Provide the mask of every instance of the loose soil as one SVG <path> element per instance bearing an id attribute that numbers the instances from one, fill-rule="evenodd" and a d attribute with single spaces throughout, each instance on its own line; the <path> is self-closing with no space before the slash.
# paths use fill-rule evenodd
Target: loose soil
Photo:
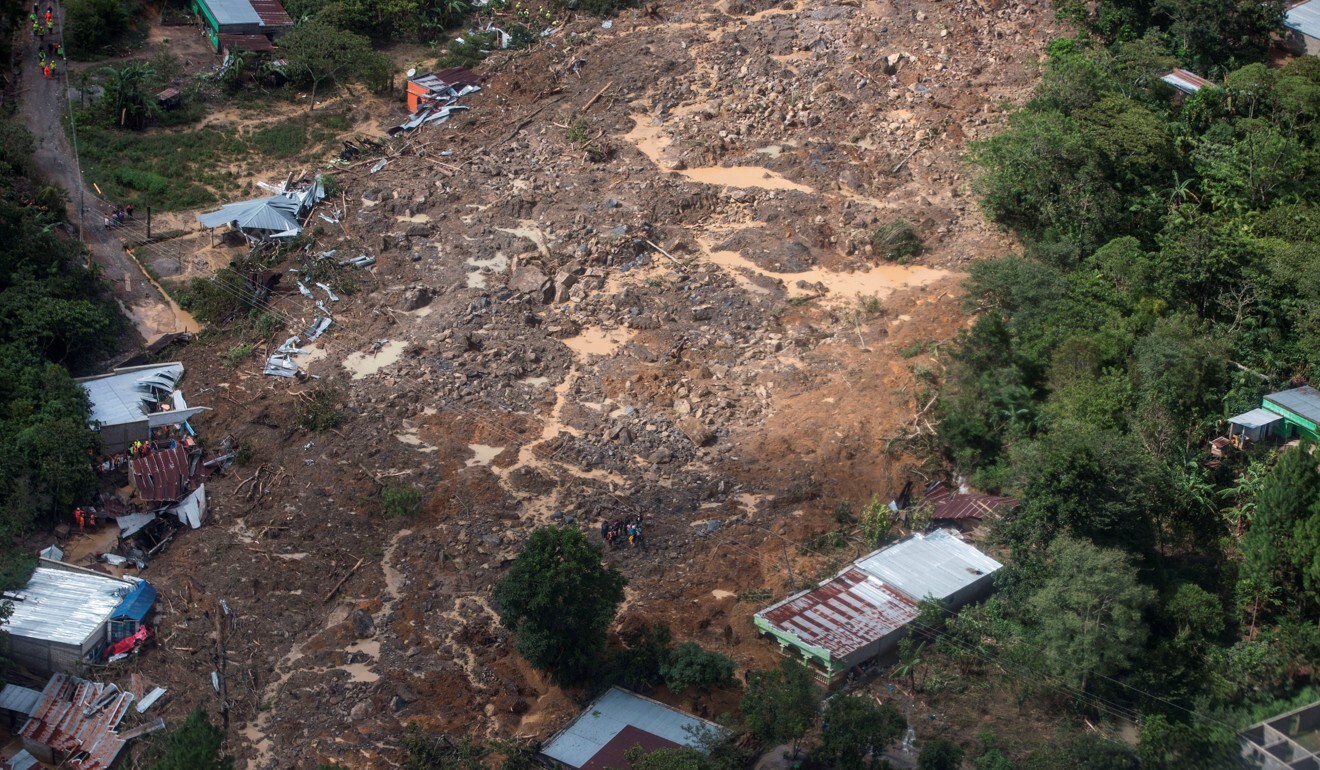
<path id="1" fill-rule="evenodd" d="M 594 533 L 601 519 L 645 513 L 649 548 L 605 552 L 630 581 L 617 629 L 657 622 L 752 669 L 775 665 L 775 647 L 755 636 L 751 613 L 861 553 L 861 544 L 808 555 L 793 544 L 835 527 L 835 505 L 891 495 L 919 470 L 940 349 L 969 323 L 958 301 L 966 263 L 1013 246 L 975 210 L 961 156 L 968 141 L 993 132 L 1006 105 L 1027 97 L 1040 49 L 1056 28 L 1045 3 L 956 0 L 838 4 L 689 0 L 624 14 L 608 29 L 584 17 L 531 51 L 493 55 L 482 68 L 488 80 L 462 117 L 392 143 L 390 164 L 373 175 L 374 157 L 337 172 L 341 197 L 322 206 L 339 224 L 312 218 L 317 250 L 378 258 L 331 307 L 336 321 L 303 366 L 320 380 L 301 384 L 260 375 L 260 355 L 235 370 L 220 355 L 238 339 L 185 348 L 189 402 L 214 408 L 197 425 L 212 444 L 228 435 L 253 448 L 253 461 L 208 486 L 212 522 L 181 537 L 148 571 L 160 590 L 161 646 L 123 665 L 176 694 L 159 711 L 173 722 L 197 704 L 216 710 L 209 684 L 213 602 L 223 597 L 238 616 L 229 640 L 230 748 L 247 768 L 373 767 L 398 760 L 401 724 L 450 733 L 543 739 L 564 724 L 590 693 L 556 688 L 518 657 L 490 602 L 490 592 L 532 528 L 557 521 Z M 870 231 L 899 217 L 914 223 L 927 249 L 912 265 L 885 264 L 870 251 Z M 319 387 L 332 389 L 347 420 L 335 430 L 310 434 L 295 427 L 299 404 Z M 380 516 L 378 497 L 384 483 L 416 484 L 425 494 L 424 511 L 405 522 Z M 290 291 L 271 300 L 293 334 L 312 323 L 313 302 Z M 661 699 L 709 716 L 733 708 L 737 695 L 661 694 Z M 585 145 L 568 137 L 579 116 L 588 126 Z"/>

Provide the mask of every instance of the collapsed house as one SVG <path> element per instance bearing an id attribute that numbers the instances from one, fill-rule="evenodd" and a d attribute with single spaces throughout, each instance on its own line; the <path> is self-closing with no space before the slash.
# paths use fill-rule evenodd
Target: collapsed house
<path id="1" fill-rule="evenodd" d="M 626 769 L 629 765 L 624 753 L 638 744 L 647 752 L 663 748 L 689 747 L 704 751 L 709 738 L 724 732 L 717 725 L 621 688 L 612 687 L 584 710 L 580 715 L 549 739 L 543 746 L 541 754 L 553 762 L 573 770 L 605 770 L 609 768 Z"/>
<path id="2" fill-rule="evenodd" d="M 185 372 L 183 364 L 175 363 L 119 368 L 109 373 L 76 380 L 86 392 L 90 402 L 92 423 L 101 440 L 103 454 L 110 455 L 126 451 L 135 441 L 150 441 L 154 429 L 167 426 L 178 426 L 190 432 L 187 421 L 208 407 L 190 407 L 177 387 Z"/>
<path id="3" fill-rule="evenodd" d="M 817 588 L 802 591 L 755 614 L 753 621 L 758 630 L 778 641 L 781 652 L 799 657 L 815 671 L 820 682 L 828 687 L 843 679 L 850 670 L 892 650 L 919 614 L 918 601 L 937 598 L 950 611 L 988 595 L 992 588 L 993 575 L 1003 566 L 950 531 L 937 530 L 928 534 L 914 534 L 863 557 Z"/>
<path id="4" fill-rule="evenodd" d="M 63 674 L 56 674 L 50 678 L 32 709 L 30 717 L 16 734 L 24 748 L 2 766 L 9 770 L 22 770 L 39 767 L 38 761 L 48 766 L 69 767 L 81 770 L 109 770 L 132 739 L 164 728 L 164 720 L 157 719 L 130 730 L 117 731 L 135 698 L 133 693 L 121 690 L 117 685 L 94 682 Z"/>
<path id="5" fill-rule="evenodd" d="M 961 491 L 936 480 L 927 486 L 924 495 L 917 505 L 928 508 L 930 521 L 938 527 L 951 526 L 964 530 L 972 528 L 987 520 L 996 518 L 1017 507 L 1020 503 L 1016 498 Z"/>
<path id="6" fill-rule="evenodd" d="M 144 625 L 156 599 L 156 589 L 144 580 L 119 578 L 43 558 L 26 585 L 18 591 L 6 593 L 5 597 L 12 605 L 12 613 L 2 626 L 7 635 L 10 657 L 17 664 L 40 675 L 75 670 L 87 662 L 99 662 L 107 646 L 133 635 Z"/>
<path id="7" fill-rule="evenodd" d="M 240 233 L 250 242 L 255 243 L 276 239 L 296 237 L 301 232 L 313 207 L 325 197 L 325 190 L 321 175 L 317 175 L 310 185 L 301 189 L 285 189 L 271 196 L 224 205 L 218 210 L 197 215 L 197 219 L 205 228 L 212 229 L 226 226 Z"/>
<path id="8" fill-rule="evenodd" d="M 407 82 L 407 104 L 412 117 L 404 123 L 388 130 L 388 135 L 393 136 L 415 129 L 423 125 L 440 125 L 447 121 L 453 112 L 469 109 L 457 103 L 461 98 L 481 90 L 478 77 L 470 70 L 461 67 L 443 70 L 439 72 L 410 76 Z"/>

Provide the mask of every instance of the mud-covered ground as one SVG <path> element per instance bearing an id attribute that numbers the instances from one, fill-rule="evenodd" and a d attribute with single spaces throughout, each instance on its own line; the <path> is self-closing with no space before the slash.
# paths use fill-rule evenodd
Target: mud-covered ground
<path id="1" fill-rule="evenodd" d="M 533 51 L 495 55 L 482 67 L 489 80 L 461 119 L 392 143 L 388 166 L 371 174 L 374 158 L 337 173 L 338 195 L 318 208 L 314 252 L 375 256 L 376 265 L 336 275 L 340 302 L 312 290 L 334 312 L 334 326 L 299 362 L 320 381 L 301 383 L 260 375 L 262 353 L 233 367 L 223 353 L 251 335 L 185 348 L 189 400 L 215 409 L 197 425 L 211 443 L 229 435 L 253 448 L 252 460 L 208 487 L 212 523 L 182 536 L 147 572 L 160 589 L 161 646 L 129 665 L 173 692 L 162 713 L 176 719 L 198 702 L 217 711 L 210 681 L 214 602 L 223 598 L 238 618 L 227 638 L 232 751 L 250 768 L 314 767 L 325 760 L 364 767 L 397 758 L 401 725 L 413 721 L 446 733 L 545 738 L 577 710 L 580 693 L 554 689 L 515 654 L 489 603 L 490 590 L 531 528 L 558 520 L 594 532 L 602 518 L 645 513 L 650 548 L 607 552 L 630 581 L 619 627 L 664 620 L 679 641 L 694 640 L 751 668 L 773 665 L 777 653 L 753 633 L 751 613 L 797 586 L 837 565 L 860 546 L 812 556 L 794 544 L 835 526 L 835 504 L 892 495 L 920 464 L 904 438 L 931 430 L 925 414 L 940 369 L 939 348 L 968 323 L 957 298 L 965 263 L 1012 247 L 976 211 L 961 157 L 968 141 L 994 130 L 1005 104 L 1025 97 L 1054 16 L 1046 4 L 989 2 L 721 3 L 694 0 L 626 14 L 604 30 L 598 20 L 579 19 Z M 913 222 L 928 249 L 909 266 L 886 263 L 868 245 L 870 231 L 899 217 Z M 295 427 L 297 407 L 319 389 L 332 390 L 347 420 L 336 429 L 312 434 Z M 379 516 L 381 485 L 411 483 L 425 490 L 424 511 L 406 520 Z M 313 300 L 288 292 L 272 301 L 293 334 L 313 320 Z M 704 714 L 728 710 L 737 698 L 669 699 Z"/>

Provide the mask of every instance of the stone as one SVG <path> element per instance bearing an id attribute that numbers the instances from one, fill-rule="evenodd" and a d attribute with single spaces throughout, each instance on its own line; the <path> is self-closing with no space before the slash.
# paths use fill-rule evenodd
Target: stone
<path id="1" fill-rule="evenodd" d="M 553 298 L 550 279 L 538 268 L 528 265 L 523 265 L 513 271 L 508 280 L 507 286 L 512 292 L 530 294 L 536 296 L 543 302 L 549 303 Z"/>
<path id="2" fill-rule="evenodd" d="M 355 636 L 358 638 L 367 638 L 373 636 L 376 632 L 376 627 L 372 615 L 359 607 L 351 613 L 350 618 Z"/>

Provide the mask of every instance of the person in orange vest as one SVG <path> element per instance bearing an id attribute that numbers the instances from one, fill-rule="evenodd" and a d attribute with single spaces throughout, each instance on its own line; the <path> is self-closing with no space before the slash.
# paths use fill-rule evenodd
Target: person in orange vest
<path id="1" fill-rule="evenodd" d="M 75 519 L 78 525 L 80 533 L 85 531 L 86 522 L 83 510 L 80 507 L 75 509 L 74 513 Z"/>
<path id="2" fill-rule="evenodd" d="M 51 75 L 51 69 L 49 64 L 46 64 L 43 69 L 45 79 L 50 79 Z"/>

